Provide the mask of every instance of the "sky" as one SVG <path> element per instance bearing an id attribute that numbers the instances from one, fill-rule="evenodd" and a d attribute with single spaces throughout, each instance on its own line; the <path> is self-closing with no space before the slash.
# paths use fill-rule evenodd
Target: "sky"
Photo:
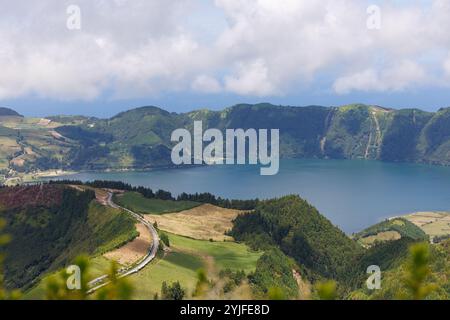
<path id="1" fill-rule="evenodd" d="M 27 116 L 42 116 L 58 114 L 80 114 L 105 117 L 139 106 L 154 105 L 177 113 L 201 108 L 220 109 L 236 104 L 265 102 L 295 106 L 314 105 L 337 106 L 352 103 L 364 103 L 396 108 L 415 107 L 431 111 L 450 106 L 450 1 L 446 0 L 279 0 L 39 0 L 0 0 L 0 106 L 10 107 Z"/>

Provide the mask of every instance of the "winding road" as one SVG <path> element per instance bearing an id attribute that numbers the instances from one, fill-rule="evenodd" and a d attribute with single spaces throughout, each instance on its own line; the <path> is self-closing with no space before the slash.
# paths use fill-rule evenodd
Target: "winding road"
<path id="1" fill-rule="evenodd" d="M 120 278 L 126 277 L 131 275 L 137 273 L 147 266 L 156 256 L 160 243 L 159 237 L 157 232 L 153 225 L 144 219 L 141 215 L 130 210 L 126 208 L 119 206 L 113 202 L 112 198 L 114 193 L 108 190 L 108 197 L 106 201 L 108 206 L 116 209 L 120 209 L 130 214 L 134 218 L 144 225 L 149 231 L 152 237 L 152 244 L 147 254 L 134 266 L 128 269 L 127 268 L 123 268 L 119 270 L 117 275 L 119 279 Z M 105 286 L 109 283 L 108 279 L 108 275 L 104 275 L 97 278 L 88 283 L 91 288 L 88 293 L 92 293 Z"/>

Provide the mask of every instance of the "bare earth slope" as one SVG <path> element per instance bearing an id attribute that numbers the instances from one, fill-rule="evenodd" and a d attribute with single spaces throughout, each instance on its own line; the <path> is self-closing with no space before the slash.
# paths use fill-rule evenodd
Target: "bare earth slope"
<path id="1" fill-rule="evenodd" d="M 116 261 L 120 264 L 125 266 L 130 265 L 138 261 L 144 257 L 148 252 L 148 248 L 150 248 L 152 244 L 152 239 L 151 235 L 148 230 L 144 225 L 139 223 L 140 224 L 136 224 L 136 228 L 140 235 L 135 239 L 127 244 L 119 248 L 105 254 L 104 255 L 107 259 Z"/>
<path id="2" fill-rule="evenodd" d="M 430 236 L 431 242 L 436 237 L 441 237 L 450 235 L 450 213 L 444 212 L 420 212 L 405 216 L 405 218 L 423 230 L 427 234 Z"/>

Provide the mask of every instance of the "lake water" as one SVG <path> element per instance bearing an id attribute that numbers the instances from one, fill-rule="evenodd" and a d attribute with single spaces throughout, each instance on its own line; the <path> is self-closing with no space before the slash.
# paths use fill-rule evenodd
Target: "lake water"
<path id="1" fill-rule="evenodd" d="M 420 211 L 450 211 L 450 168 L 413 164 L 396 164 L 373 161 L 327 160 L 282 160 L 279 173 L 275 176 L 260 176 L 258 166 L 222 166 L 198 167 L 182 169 L 159 170 L 144 172 L 109 173 L 79 173 L 69 178 L 86 181 L 97 179 L 106 180 L 120 180 L 136 186 L 140 185 L 170 191 L 176 195 L 182 192 L 209 192 L 222 197 L 238 199 L 258 198 L 263 199 L 292 194 L 297 194 L 306 199 L 335 224 L 348 233 L 355 232 L 390 217 Z"/>

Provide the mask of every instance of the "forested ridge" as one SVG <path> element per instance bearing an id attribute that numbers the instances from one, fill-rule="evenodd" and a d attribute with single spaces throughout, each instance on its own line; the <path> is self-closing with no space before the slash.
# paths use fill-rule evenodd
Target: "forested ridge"
<path id="1" fill-rule="evenodd" d="M 8 147 L 1 151 L 5 156 L 3 172 L 8 175 L 8 168 L 20 173 L 36 170 L 61 169 L 70 170 L 136 170 L 165 167 L 172 167 L 171 152 L 174 143 L 170 141 L 172 132 L 180 128 L 193 129 L 194 121 L 202 121 L 204 129 L 217 128 L 223 132 L 227 129 L 280 129 L 280 158 L 365 159 L 398 162 L 411 162 L 450 165 L 450 107 L 434 112 L 427 112 L 416 109 L 405 109 L 401 110 L 358 104 L 339 107 L 308 106 L 304 107 L 277 106 L 265 103 L 256 105 L 240 104 L 221 111 L 201 110 L 181 114 L 171 113 L 156 107 L 143 107 L 120 113 L 111 119 L 101 119 L 81 116 L 49 117 L 51 128 L 47 129 L 38 124 L 23 124 L 28 121 L 10 111 L 7 116 L 0 114 L 0 135 L 9 141 Z"/>
<path id="2" fill-rule="evenodd" d="M 4 274 L 6 287 L 13 288 L 29 287 L 44 272 L 54 271 L 71 262 L 80 254 L 97 254 L 110 249 L 137 236 L 134 220 L 124 213 L 101 206 L 95 202 L 95 195 L 93 191 L 87 190 L 82 192 L 63 185 L 37 185 L 31 186 L 4 188 L 0 188 L 0 217 L 6 221 L 6 227 L 4 231 L 11 236 L 11 240 L 4 248 L 5 257 Z"/>
<path id="3" fill-rule="evenodd" d="M 253 212 L 238 216 L 230 233 L 236 240 L 244 242 L 254 249 L 263 250 L 267 253 L 261 259 L 255 278 L 257 289 L 267 292 L 273 284 L 273 275 L 268 271 L 288 268 L 296 270 L 312 283 L 320 283 L 327 280 L 337 281 L 337 296 L 342 299 L 348 298 L 400 298 L 401 293 L 408 297 L 408 290 L 403 277 L 396 278 L 392 275 L 406 272 L 410 249 L 415 245 L 429 240 L 407 225 L 401 229 L 402 239 L 377 243 L 368 249 L 364 248 L 337 228 L 306 201 L 297 196 L 288 196 L 277 199 L 261 201 Z M 431 273 L 424 279 L 437 285 L 433 297 L 447 299 L 450 294 L 448 283 L 450 279 L 450 265 L 448 264 L 450 257 L 448 242 L 431 247 L 431 260 L 434 266 Z M 386 291 L 371 291 L 366 289 L 367 268 L 372 265 L 378 266 L 391 277 L 390 282 L 384 281 Z M 292 286 L 292 276 L 284 274 L 287 278 L 280 277 L 279 286 L 288 297 Z"/>

